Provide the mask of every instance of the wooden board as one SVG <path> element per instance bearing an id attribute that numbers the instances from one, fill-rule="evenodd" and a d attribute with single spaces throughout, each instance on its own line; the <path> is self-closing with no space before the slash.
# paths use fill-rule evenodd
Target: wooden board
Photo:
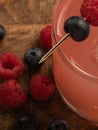
<path id="1" fill-rule="evenodd" d="M 50 24 L 51 24 L 52 14 L 53 8 L 56 1 L 57 0 L 0 0 L 0 24 L 4 25 L 7 31 L 7 34 L 5 38 L 0 45 L 0 53 L 7 52 L 13 52 L 19 56 L 23 59 L 24 54 L 28 47 L 29 48 L 35 46 L 39 46 L 40 41 L 39 40 L 39 35 L 40 31 L 45 25 Z M 41 122 L 41 130 L 47 130 L 47 127 L 50 122 L 56 118 L 59 119 L 63 119 L 67 121 L 70 126 L 70 130 L 97 130 L 97 127 L 96 127 L 92 125 L 88 122 L 82 119 L 73 112 L 67 108 L 66 104 L 64 103 L 59 94 L 57 90 L 56 91 L 56 92 L 52 99 L 46 103 L 42 103 L 34 102 L 29 96 L 27 101 L 23 107 L 18 110 L 10 110 L 0 107 L 0 130 L 14 130 L 13 126 L 17 120 L 18 117 L 23 113 L 31 112 L 33 114 L 37 117 L 38 117 Z M 45 62 L 45 63 L 38 72 L 34 72 L 28 69 L 27 65 L 25 71 L 19 78 L 19 82 L 28 90 L 30 79 L 37 73 L 48 75 L 52 80 L 53 78 L 51 62 L 51 58 Z"/>

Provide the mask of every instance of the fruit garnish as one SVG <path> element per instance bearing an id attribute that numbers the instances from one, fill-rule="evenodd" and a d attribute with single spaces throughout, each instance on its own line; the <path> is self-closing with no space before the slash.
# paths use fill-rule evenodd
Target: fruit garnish
<path id="1" fill-rule="evenodd" d="M 37 69 L 39 66 L 40 68 L 39 62 L 41 58 L 45 55 L 45 51 L 41 48 L 35 47 L 33 48 L 31 48 L 27 50 L 24 56 L 24 59 L 27 65 L 32 68 Z"/>
<path id="2" fill-rule="evenodd" d="M 64 28 L 65 32 L 70 33 L 70 36 L 74 39 L 72 40 L 78 41 L 79 41 L 79 42 L 84 40 L 88 37 L 90 28 L 89 25 L 82 17 L 78 16 L 73 16 L 69 18 L 68 18 L 65 23 L 64 26 Z"/>
<path id="3" fill-rule="evenodd" d="M 84 40 L 88 37 L 90 30 L 90 26 L 89 25 L 82 17 L 78 16 L 73 16 L 69 18 L 65 21 L 64 26 L 64 30 L 67 34 L 56 44 L 52 47 L 52 49 L 47 52 L 41 59 L 39 62 L 39 64 L 40 64 L 46 60 L 58 47 L 62 44 L 64 40 L 70 36 L 72 39 L 79 42 Z"/>
<path id="4" fill-rule="evenodd" d="M 40 123 L 38 119 L 36 119 L 38 118 L 33 115 L 29 113 L 27 114 L 25 114 L 20 117 L 19 118 L 17 121 L 16 125 L 17 129 L 18 130 L 39 130 L 40 126 Z"/>
<path id="5" fill-rule="evenodd" d="M 65 120 L 55 119 L 57 120 L 53 120 L 49 125 L 48 130 L 69 130 L 69 126 L 67 122 Z"/>
<path id="6" fill-rule="evenodd" d="M 47 76 L 39 75 L 41 74 L 34 76 L 30 83 L 30 93 L 32 98 L 36 101 L 46 101 L 50 99 L 53 95 L 55 91 L 55 85 Z"/>
<path id="7" fill-rule="evenodd" d="M 82 4 L 80 9 L 81 15 L 81 16 L 85 18 L 88 23 L 94 26 L 98 26 L 98 0 L 84 0 Z"/>

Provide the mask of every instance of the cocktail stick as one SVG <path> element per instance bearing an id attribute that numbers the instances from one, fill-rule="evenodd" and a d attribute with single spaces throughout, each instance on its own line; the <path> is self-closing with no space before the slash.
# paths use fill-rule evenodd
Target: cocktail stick
<path id="1" fill-rule="evenodd" d="M 40 64 L 46 60 L 57 48 L 62 44 L 60 43 L 64 43 L 63 42 L 66 38 L 70 36 L 70 33 L 68 33 L 58 42 L 57 43 L 57 44 L 53 46 L 53 48 L 48 51 L 41 59 L 39 62 L 39 64 Z"/>

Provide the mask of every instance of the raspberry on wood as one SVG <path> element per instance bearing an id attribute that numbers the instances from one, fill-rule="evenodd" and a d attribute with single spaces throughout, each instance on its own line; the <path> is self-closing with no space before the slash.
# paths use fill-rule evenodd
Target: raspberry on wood
<path id="1" fill-rule="evenodd" d="M 33 99 L 37 101 L 46 101 L 52 97 L 55 91 L 55 85 L 47 76 L 41 75 L 40 74 L 35 76 L 34 76 L 30 83 L 30 92 Z"/>
<path id="2" fill-rule="evenodd" d="M 0 77 L 4 78 L 5 79 L 17 78 L 21 72 L 22 73 L 24 70 L 24 66 L 23 62 L 19 57 L 14 54 L 10 52 L 8 53 L 4 53 L 0 55 Z"/>
<path id="3" fill-rule="evenodd" d="M 0 105 L 6 108 L 15 108 L 19 107 L 25 102 L 27 97 L 26 92 L 22 86 L 14 79 L 9 79 L 11 80 L 5 80 L 0 86 Z"/>
<path id="4" fill-rule="evenodd" d="M 43 28 L 42 29 L 40 33 L 40 43 L 41 47 L 47 51 L 49 51 L 52 47 L 52 39 L 51 35 L 52 33 L 51 28 L 52 30 L 51 25 L 47 25 Z"/>

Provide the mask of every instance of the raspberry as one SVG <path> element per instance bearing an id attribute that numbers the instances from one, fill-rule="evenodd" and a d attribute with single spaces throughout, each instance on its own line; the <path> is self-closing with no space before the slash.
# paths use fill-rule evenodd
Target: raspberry
<path id="1" fill-rule="evenodd" d="M 30 92 L 33 99 L 37 101 L 46 101 L 51 98 L 54 93 L 55 89 L 55 85 L 54 84 L 48 77 L 41 75 L 38 75 L 34 76 L 35 77 L 31 80 L 30 85 Z"/>
<path id="2" fill-rule="evenodd" d="M 82 4 L 80 9 L 81 15 L 82 17 L 86 18 L 87 22 L 90 22 L 88 23 L 94 26 L 98 26 L 98 0 L 84 0 Z"/>
<path id="3" fill-rule="evenodd" d="M 0 86 L 0 105 L 4 107 L 11 108 L 16 108 L 22 105 L 26 100 L 26 93 L 22 86 L 14 79 L 9 79 L 11 80 L 7 80 L 3 82 Z"/>
<path id="4" fill-rule="evenodd" d="M 52 44 L 51 31 L 51 25 L 48 25 L 46 26 L 41 30 L 40 35 L 40 43 L 41 47 L 47 51 L 48 51 L 52 48 Z"/>
<path id="5" fill-rule="evenodd" d="M 24 65 L 21 59 L 14 54 L 12 53 L 4 53 L 0 55 L 0 77 L 4 78 L 5 79 L 17 78 L 18 77 L 20 73 L 22 73 L 24 69 Z"/>

